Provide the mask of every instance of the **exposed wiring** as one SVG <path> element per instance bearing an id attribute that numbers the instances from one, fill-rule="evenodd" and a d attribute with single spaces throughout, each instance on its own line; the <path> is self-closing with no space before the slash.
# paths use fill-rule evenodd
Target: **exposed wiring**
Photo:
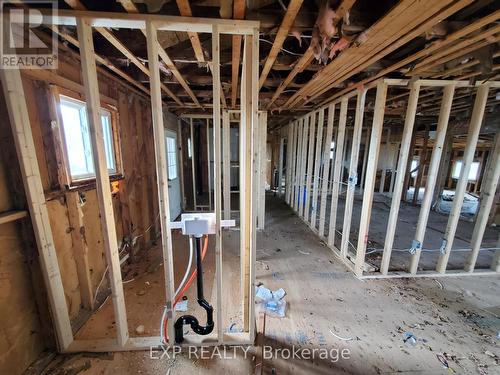
<path id="1" fill-rule="evenodd" d="M 296 56 L 302 57 L 304 55 L 302 54 L 293 52 L 283 48 L 280 48 L 280 50 L 289 54 Z M 260 38 L 259 37 L 259 41 L 262 41 L 267 43 L 273 45 L 274 43 L 266 39 Z"/>

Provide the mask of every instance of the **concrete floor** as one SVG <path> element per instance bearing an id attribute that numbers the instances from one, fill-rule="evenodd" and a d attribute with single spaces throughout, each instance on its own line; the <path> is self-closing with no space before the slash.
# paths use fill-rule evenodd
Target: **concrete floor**
<path id="1" fill-rule="evenodd" d="M 295 348 L 323 349 L 328 351 L 329 358 L 299 359 L 268 358 L 261 361 L 261 346 L 253 347 L 246 359 L 242 350 L 237 351 L 236 359 L 190 359 L 186 352 L 174 358 L 153 359 L 150 352 L 131 352 L 92 356 L 80 355 L 64 357 L 65 361 L 55 371 L 80 367 L 82 374 L 252 374 L 262 366 L 264 374 L 391 374 L 403 372 L 409 374 L 450 374 L 440 361 L 444 359 L 456 374 L 500 374 L 500 317 L 500 277 L 481 277 L 402 280 L 358 280 L 342 265 L 307 226 L 280 200 L 268 194 L 267 199 L 266 231 L 259 232 L 257 248 L 257 280 L 271 289 L 285 288 L 288 306 L 285 318 L 266 318 L 264 345 L 272 349 Z M 136 297 L 142 303 L 131 306 L 134 323 L 147 321 L 147 336 L 158 329 L 158 319 L 152 319 L 150 310 L 158 310 L 163 288 L 159 287 L 147 289 L 146 298 Z M 126 289 L 140 290 L 153 275 L 147 274 L 147 280 L 137 274 L 138 284 L 128 283 Z M 404 342 L 404 334 L 410 332 L 415 336 L 415 346 Z M 228 297 L 240 287 L 231 285 Z M 235 265 L 240 260 L 235 256 L 228 261 Z M 343 350 L 344 358 L 336 359 L 335 355 Z M 126 297 L 128 307 L 131 298 Z"/>

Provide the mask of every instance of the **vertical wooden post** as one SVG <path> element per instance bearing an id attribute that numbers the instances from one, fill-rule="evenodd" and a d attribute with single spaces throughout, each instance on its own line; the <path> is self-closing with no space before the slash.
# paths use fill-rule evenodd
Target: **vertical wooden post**
<path id="1" fill-rule="evenodd" d="M 192 174 L 193 206 L 193 210 L 197 210 L 197 202 L 196 195 L 197 197 L 196 185 L 196 181 L 195 160 L 195 152 L 194 133 L 193 118 L 190 118 L 190 128 L 191 150 L 191 166 Z"/>
<path id="2" fill-rule="evenodd" d="M 217 335 L 219 344 L 223 343 L 223 330 L 224 324 L 222 310 L 222 241 L 221 218 L 222 209 L 221 192 L 221 178 L 222 174 L 221 151 L 221 93 L 220 70 L 220 36 L 217 25 L 212 26 L 212 62 L 213 90 L 213 126 L 214 142 L 213 146 L 214 164 L 214 193 L 215 231 L 215 252 L 216 274 L 216 281 L 217 309 L 216 313 L 217 319 Z"/>
<path id="3" fill-rule="evenodd" d="M 468 130 L 468 134 L 461 167 L 460 176 L 455 191 L 455 195 L 453 201 L 452 209 L 449 216 L 443 240 L 442 251 L 438 260 L 436 270 L 441 273 L 445 273 L 457 227 L 459 220 L 468 181 L 469 172 L 473 162 L 480 130 L 483 122 L 483 118 L 489 91 L 489 84 L 482 84 L 477 90 L 474 106 Z"/>
<path id="4" fill-rule="evenodd" d="M 72 331 L 56 251 L 54 244 L 38 163 L 36 159 L 36 153 L 20 71 L 16 69 L 10 70 L 0 69 L 0 76 L 9 116 L 10 124 L 22 175 L 26 198 L 38 250 L 40 264 L 47 292 L 48 301 L 53 320 L 57 343 L 59 350 L 64 351 L 73 341 Z"/>
<path id="5" fill-rule="evenodd" d="M 328 244 L 330 247 L 334 247 L 336 232 L 337 211 L 338 207 L 339 191 L 341 182 L 340 178 L 342 166 L 343 152 L 347 118 L 348 104 L 349 97 L 343 97 L 341 101 L 339 120 L 339 125 L 335 142 L 335 154 L 333 175 L 332 184 L 332 193 L 330 215 L 329 227 Z"/>
<path id="6" fill-rule="evenodd" d="M 413 130 L 420 89 L 420 84 L 418 81 L 411 84 L 410 89 L 410 93 L 407 108 L 405 121 L 401 143 L 401 150 L 399 154 L 399 158 L 396 170 L 396 178 L 387 227 L 387 230 L 384 245 L 384 250 L 382 258 L 380 271 L 383 275 L 387 275 L 390 261 L 396 228 L 402 192 L 403 192 L 406 170 L 410 154 Z"/>
<path id="7" fill-rule="evenodd" d="M 229 111 L 223 111 L 222 123 L 223 131 L 222 137 L 223 149 L 223 191 L 224 205 L 223 203 L 224 211 L 224 219 L 228 221 L 231 217 L 231 169 L 230 130 L 230 126 Z"/>
<path id="8" fill-rule="evenodd" d="M 330 175 L 330 155 L 332 139 L 334 117 L 335 111 L 335 104 L 330 104 L 328 108 L 328 112 L 327 129 L 324 144 L 323 157 L 324 163 L 323 168 L 321 190 L 320 209 L 319 232 L 319 237 L 324 237 L 325 227 L 326 206 Z"/>
<path id="9" fill-rule="evenodd" d="M 257 221 L 258 225 L 258 229 L 264 230 L 265 226 L 265 194 L 266 178 L 267 156 L 267 112 L 261 112 L 259 115 L 259 164 L 258 168 L 259 168 L 258 192 L 259 198 L 258 213 L 258 217 Z"/>
<path id="10" fill-rule="evenodd" d="M 211 163 L 210 152 L 210 139 L 209 135 L 210 131 L 210 119 L 206 119 L 206 129 L 207 161 L 207 178 L 208 198 L 208 202 L 209 210 L 212 210 L 212 173 Z"/>
<path id="11" fill-rule="evenodd" d="M 249 38 L 252 44 L 251 62 L 251 76 L 247 77 L 250 81 L 252 98 L 251 119 L 251 131 L 258 135 L 259 127 L 259 88 L 258 84 L 259 80 L 259 29 L 257 28 L 253 30 L 253 34 Z M 255 315 L 255 273 L 256 249 L 257 231 L 253 229 L 256 228 L 257 213 L 255 204 L 252 209 L 252 225 L 247 229 L 251 234 L 251 242 L 250 247 L 251 251 L 250 258 L 250 279 L 249 292 L 250 298 L 248 307 L 250 311 L 249 315 L 250 329 L 250 339 L 254 341 L 255 335 L 255 326 L 256 322 Z M 252 195 L 246 199 L 249 200 L 254 204 L 255 199 L 255 195 Z M 256 147 L 255 143 L 252 147 Z"/>
<path id="12" fill-rule="evenodd" d="M 412 255 L 409 269 L 410 273 L 415 274 L 417 273 L 418 266 L 424 238 L 431 204 L 438 170 L 450 114 L 455 89 L 455 85 L 450 83 L 444 87 L 444 92 L 437 126 L 436 137 L 429 167 L 428 174 L 423 201 L 420 210 L 415 237 L 411 248 Z"/>
<path id="13" fill-rule="evenodd" d="M 392 197 L 394 189 L 394 185 L 396 176 L 396 160 L 398 159 L 399 149 L 401 145 L 399 142 L 396 145 L 395 152 L 392 154 L 391 159 L 391 175 L 389 191 L 391 197 Z"/>
<path id="14" fill-rule="evenodd" d="M 482 197 L 471 239 L 471 250 L 465 263 L 464 269 L 468 272 L 473 272 L 474 270 L 484 234 L 488 221 L 489 214 L 491 210 L 497 189 L 500 176 L 500 133 L 497 133 L 495 137 L 495 144 L 490 156 L 491 161 L 488 165 L 488 169 L 485 171 L 485 175 L 481 190 L 482 192 Z M 495 271 L 500 272 L 499 266 L 500 256 L 500 250 L 496 250 L 491 267 Z"/>
<path id="15" fill-rule="evenodd" d="M 349 172 L 347 184 L 347 192 L 345 204 L 344 220 L 342 233 L 341 254 L 343 258 L 347 257 L 353 206 L 355 189 L 358 177 L 357 173 L 359 150 L 363 120 L 366 94 L 366 88 L 358 91 L 355 122 L 352 141 Z"/>
<path id="16" fill-rule="evenodd" d="M 322 139 L 323 135 L 324 119 L 324 109 L 320 109 L 319 114 L 317 135 L 316 138 L 316 146 L 314 162 L 313 182 L 313 186 L 311 206 L 311 213 L 310 224 L 313 229 L 315 229 L 316 225 L 318 206 L 318 188 L 320 180 L 319 176 L 321 163 L 321 153 L 323 144 Z"/>
<path id="17" fill-rule="evenodd" d="M 365 148 L 363 156 L 363 161 L 361 177 L 360 185 L 360 189 L 363 190 L 365 185 L 364 184 L 366 172 L 366 166 L 369 146 L 371 134 L 371 129 L 367 128 L 369 129 L 366 129 L 366 137 L 364 146 Z"/>
<path id="18" fill-rule="evenodd" d="M 382 169 L 382 171 L 381 178 L 379 186 L 379 193 L 383 193 L 385 189 L 385 181 L 387 173 L 387 166 Z M 387 156 L 387 160 L 389 163 L 389 155 L 388 157 L 389 147 L 391 134 L 391 130 L 389 127 L 387 130 L 386 150 Z"/>
<path id="19" fill-rule="evenodd" d="M 429 126 L 427 125 L 424 132 L 424 138 L 422 150 L 420 154 L 419 163 L 415 185 L 414 193 L 412 199 L 412 203 L 415 207 L 417 205 L 418 201 L 419 192 L 421 187 L 422 181 L 427 163 L 428 146 L 429 134 Z"/>
<path id="20" fill-rule="evenodd" d="M 282 188 L 283 168 L 284 147 L 284 138 L 281 134 L 280 137 L 279 151 L 278 172 L 278 194 L 281 198 L 282 194 Z"/>
<path id="21" fill-rule="evenodd" d="M 293 144 L 294 134 L 295 122 L 291 122 L 288 126 L 287 146 L 286 167 L 286 171 L 285 194 L 285 200 L 289 206 L 290 205 L 290 201 L 292 178 L 291 179 L 292 174 L 292 170 L 293 162 L 292 164 L 293 154 Z"/>
<path id="22" fill-rule="evenodd" d="M 408 153 L 409 155 L 406 167 L 405 166 L 406 173 L 405 171 L 405 176 L 403 188 L 403 192 L 402 199 L 403 201 L 407 201 L 408 191 L 410 185 L 411 175 L 411 167 L 414 156 L 414 152 L 416 140 L 417 132 L 417 130 L 413 131 Z"/>
<path id="23" fill-rule="evenodd" d="M 301 169 L 302 151 L 302 146 L 304 139 L 305 121 L 305 117 L 304 119 L 299 120 L 297 125 L 296 138 L 296 157 L 294 163 L 294 179 L 293 202 L 293 209 L 298 213 L 298 198 L 300 195 L 300 185 L 299 181 Z"/>
<path id="24" fill-rule="evenodd" d="M 163 261 L 165 282 L 166 304 L 168 323 L 167 327 L 169 338 L 169 342 L 173 344 L 175 315 L 174 302 L 175 295 L 174 288 L 174 276 L 173 265 L 172 242 L 170 227 L 170 220 L 166 156 L 165 147 L 165 140 L 161 94 L 161 86 L 158 57 L 158 47 L 157 32 L 155 26 L 151 21 L 146 21 L 146 28 L 148 60 L 151 75 L 150 76 L 152 116 L 157 178 L 158 190 L 158 199 L 159 203 Z"/>
<path id="25" fill-rule="evenodd" d="M 309 126 L 309 135 L 308 150 L 304 152 L 305 159 L 303 165 L 303 170 L 305 173 L 305 181 L 303 191 L 301 194 L 302 208 L 303 208 L 302 215 L 305 221 L 308 222 L 310 214 L 311 185 L 314 161 L 313 157 L 314 147 L 316 133 L 316 111 L 312 115 Z M 305 168 L 307 163 L 307 169 Z"/>
<path id="26" fill-rule="evenodd" d="M 377 83 L 376 99 L 375 103 L 373 120 L 367 167 L 367 172 L 365 181 L 365 185 L 363 197 L 363 202 L 359 227 L 355 266 L 355 272 L 357 276 L 362 276 L 369 230 L 371 214 L 377 169 L 378 160 L 385 110 L 387 91 L 387 84 L 382 80 Z"/>
<path id="27" fill-rule="evenodd" d="M 80 46 L 80 53 L 85 96 L 87 104 L 87 114 L 96 180 L 96 184 L 104 246 L 108 265 L 116 325 L 118 345 L 123 347 L 129 338 L 123 289 L 113 208 L 110 189 L 108 171 L 104 147 L 103 132 L 100 111 L 100 99 L 98 87 L 95 57 L 90 20 L 85 18 L 77 18 L 77 29 Z M 165 140 L 163 136 L 161 140 L 163 147 Z"/>
<path id="28" fill-rule="evenodd" d="M 185 210 L 186 203 L 185 192 L 184 169 L 184 148 L 182 142 L 182 121 L 179 117 L 178 121 L 177 132 L 178 136 L 177 137 L 177 144 L 179 155 L 179 164 L 180 166 L 178 172 L 180 177 L 181 197 L 181 206 L 182 210 Z"/>
<path id="29" fill-rule="evenodd" d="M 301 154 L 299 174 L 298 205 L 298 210 L 299 216 L 304 217 L 305 195 L 307 179 L 307 161 L 308 155 L 307 150 L 308 142 L 307 135 L 310 139 L 310 133 L 313 126 L 314 120 L 314 113 L 312 116 L 308 116 L 305 120 L 301 145 Z"/>

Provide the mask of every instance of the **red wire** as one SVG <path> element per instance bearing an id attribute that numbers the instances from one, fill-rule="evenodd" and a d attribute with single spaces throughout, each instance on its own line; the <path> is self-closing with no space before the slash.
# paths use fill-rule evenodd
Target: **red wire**
<path id="1" fill-rule="evenodd" d="M 184 294 L 189 288 L 193 282 L 197 274 L 197 268 L 195 268 L 191 274 L 187 282 L 182 289 L 179 294 L 176 298 L 174 302 L 173 309 L 176 305 L 183 296 Z M 208 247 L 208 235 L 204 236 L 204 241 L 202 253 L 202 261 L 204 260 Z M 164 336 L 168 341 L 168 328 L 167 330 L 168 317 L 165 318 L 164 331 Z"/>

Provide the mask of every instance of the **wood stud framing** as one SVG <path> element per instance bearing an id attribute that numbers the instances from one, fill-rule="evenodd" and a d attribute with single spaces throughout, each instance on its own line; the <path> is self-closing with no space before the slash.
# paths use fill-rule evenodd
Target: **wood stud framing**
<path id="1" fill-rule="evenodd" d="M 406 80 L 381 78 L 358 90 L 348 92 L 329 103 L 291 122 L 287 129 L 287 169 L 285 179 L 285 200 L 315 233 L 319 235 L 339 258 L 360 278 L 432 277 L 443 276 L 486 275 L 498 273 L 500 269 L 500 251 L 494 253 L 490 269 L 476 269 L 476 263 L 500 176 L 500 138 L 497 134 L 491 157 L 484 173 L 483 193 L 471 241 L 471 249 L 463 270 L 447 270 L 448 259 L 451 253 L 467 183 L 467 177 L 473 161 L 490 89 L 500 87 L 500 81 L 472 84 L 466 81 L 421 79 L 410 81 Z M 475 89 L 476 100 L 472 114 L 463 159 L 463 164 L 446 230 L 444 235 L 442 247 L 435 271 L 419 271 L 418 266 L 436 183 L 436 179 L 441 159 L 456 87 Z M 408 245 L 411 256 L 407 271 L 389 271 L 401 199 L 405 197 L 410 158 L 414 145 L 414 126 L 421 87 L 443 88 L 443 95 L 437 129 L 427 174 L 425 190 L 413 243 Z M 369 236 L 369 230 L 386 102 L 387 92 L 390 86 L 407 87 L 409 98 L 401 141 L 394 140 L 388 127 L 387 144 L 396 143 L 400 146 L 399 155 L 390 162 L 391 180 L 388 195 L 392 199 L 381 263 L 379 272 L 367 272 L 371 267 L 366 262 L 366 253 Z M 358 161 L 366 92 L 376 87 L 376 93 L 372 126 L 367 130 L 369 135 L 361 168 L 364 172 L 362 181 L 357 181 Z M 359 227 L 357 231 L 357 246 L 350 252 L 350 238 L 353 203 L 357 185 L 363 195 Z M 347 185 L 342 233 L 339 247 L 338 237 L 336 229 L 338 204 L 341 187 Z M 348 138 L 347 117 L 349 99 L 357 95 L 353 131 Z M 342 169 L 346 163 L 350 164 L 346 184 L 342 182 Z M 306 151 L 316 139 L 323 151 L 318 151 L 318 145 L 314 154 Z M 322 116 L 328 110 L 326 133 L 323 140 L 322 133 L 323 122 Z M 335 143 L 332 173 L 329 158 L 332 139 Z M 331 201 L 329 211 L 329 222 L 325 222 L 328 212 L 326 204 L 331 184 Z M 315 210 L 318 197 L 319 193 L 319 230 L 316 225 Z M 336 121 L 335 107 L 340 103 L 340 112 Z M 312 209 L 312 217 L 308 216 L 308 198 Z M 338 126 L 334 137 L 333 124 L 338 121 Z M 315 120 L 316 116 L 320 117 L 316 129 Z M 312 185 L 312 192 L 304 193 Z M 350 158 L 345 152 L 350 149 Z M 304 195 L 306 200 L 302 205 Z"/>
<path id="2" fill-rule="evenodd" d="M 252 155 L 252 140 L 250 136 L 258 125 L 258 22 L 242 21 L 237 26 L 229 20 L 188 18 L 154 15 L 111 13 L 61 10 L 57 17 L 43 19 L 47 26 L 54 28 L 58 25 L 77 26 L 78 38 L 71 41 L 80 49 L 84 93 L 86 99 L 99 205 L 105 252 L 107 259 L 117 333 L 114 339 L 74 339 L 72 331 L 60 273 L 34 148 L 27 108 L 19 70 L 0 70 L 2 82 L 26 190 L 31 219 L 39 248 L 41 265 L 46 284 L 59 349 L 64 352 L 142 350 L 162 344 L 160 336 L 129 338 L 118 249 L 108 173 L 105 159 L 101 120 L 99 115 L 100 99 L 97 79 L 96 60 L 100 63 L 106 62 L 94 54 L 92 28 L 120 28 L 145 30 L 148 54 L 148 71 L 150 79 L 150 90 L 142 90 L 151 94 L 151 102 L 158 188 L 167 313 L 169 319 L 167 329 L 169 338 L 174 337 L 173 325 L 175 316 L 173 305 L 174 297 L 172 246 L 169 215 L 163 108 L 161 93 L 164 88 L 160 80 L 159 59 L 163 58 L 157 38 L 157 30 L 205 32 L 213 34 L 213 59 L 214 97 L 221 97 L 219 66 L 219 34 L 243 35 L 247 51 L 242 61 L 248 72 L 242 82 L 246 89 L 247 102 L 242 105 L 242 117 L 246 118 L 243 129 L 248 136 L 243 138 L 245 155 Z M 241 214 L 244 218 L 240 224 L 243 254 L 247 255 L 245 267 L 241 273 L 246 275 L 246 297 L 242 302 L 247 315 L 245 333 L 223 333 L 222 310 L 222 247 L 220 226 L 222 211 L 221 179 L 222 173 L 221 138 L 221 100 L 216 100 L 213 106 L 214 142 L 214 179 L 216 223 L 218 229 L 216 239 L 217 335 L 204 341 L 188 338 L 186 344 L 225 345 L 249 344 L 253 342 L 255 331 L 255 316 L 253 310 L 255 247 L 255 226 L 256 214 L 253 199 L 252 157 L 247 157 L 239 170 L 245 178 L 247 189 L 240 195 L 243 203 Z M 20 219 L 26 216 L 26 212 L 14 212 L 0 215 L 0 223 Z M 76 206 L 71 220 L 78 224 L 78 196 L 72 193 L 71 198 Z M 193 141 L 193 122 L 190 118 L 190 136 Z M 91 295 L 89 290 L 86 303 L 90 304 Z M 72 6 L 77 6 L 79 2 L 67 1 Z M 193 191 L 196 186 L 193 178 Z"/>

